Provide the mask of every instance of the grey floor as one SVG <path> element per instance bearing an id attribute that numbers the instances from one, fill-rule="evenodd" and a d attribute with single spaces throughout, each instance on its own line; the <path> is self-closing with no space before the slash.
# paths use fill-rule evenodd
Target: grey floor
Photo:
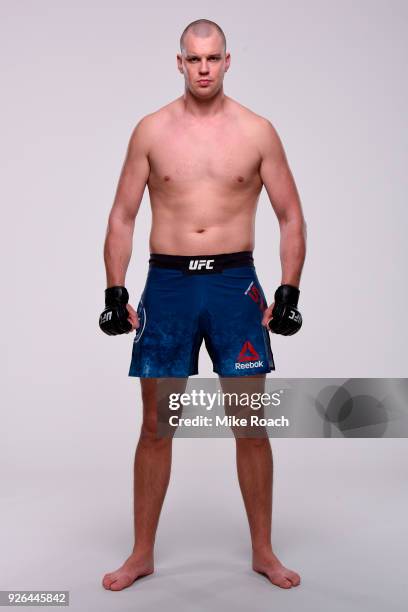
<path id="1" fill-rule="evenodd" d="M 235 473 L 233 440 L 180 440 L 175 441 L 172 479 L 163 511 L 157 539 L 156 572 L 122 592 L 106 592 L 101 585 L 102 574 L 118 567 L 129 552 L 131 545 L 131 447 L 115 458 L 99 449 L 90 457 L 77 455 L 72 467 L 57 462 L 40 468 L 28 463 L 26 469 L 9 467 L 3 474 L 1 533 L 1 589 L 70 590 L 70 608 L 76 611 L 157 610 L 165 606 L 166 611 L 217 610 L 300 610 L 361 611 L 363 610 L 406 610 L 407 478 L 408 456 L 406 439 L 369 440 L 281 440 L 273 442 L 275 474 L 273 524 L 274 549 L 284 564 L 302 574 L 300 587 L 282 591 L 251 570 L 248 531 Z"/>

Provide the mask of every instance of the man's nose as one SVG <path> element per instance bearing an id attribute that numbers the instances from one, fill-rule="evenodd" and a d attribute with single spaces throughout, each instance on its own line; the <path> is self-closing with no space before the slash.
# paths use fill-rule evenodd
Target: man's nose
<path id="1" fill-rule="evenodd" d="M 200 64 L 200 66 L 199 70 L 200 74 L 208 74 L 209 70 L 208 68 L 208 64 L 206 60 L 202 60 Z"/>

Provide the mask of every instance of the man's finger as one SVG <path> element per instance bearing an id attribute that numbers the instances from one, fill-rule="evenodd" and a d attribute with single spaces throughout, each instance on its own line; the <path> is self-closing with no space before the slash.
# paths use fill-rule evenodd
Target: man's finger
<path id="1" fill-rule="evenodd" d="M 128 318 L 128 320 L 132 326 L 132 331 L 135 329 L 139 328 L 140 324 L 137 314 L 136 313 L 133 317 L 132 312 Z"/>
<path id="2" fill-rule="evenodd" d="M 128 303 L 126 306 L 129 313 L 134 314 L 132 315 L 136 315 L 137 314 L 134 308 Z"/>

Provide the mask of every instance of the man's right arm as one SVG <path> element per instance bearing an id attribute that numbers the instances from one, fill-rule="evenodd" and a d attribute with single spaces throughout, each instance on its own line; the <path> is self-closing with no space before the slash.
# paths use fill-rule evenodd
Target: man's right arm
<path id="1" fill-rule="evenodd" d="M 132 252 L 133 236 L 136 216 L 140 206 L 150 170 L 148 158 L 147 131 L 146 118 L 140 121 L 134 129 L 130 139 L 125 160 L 121 172 L 112 208 L 109 216 L 104 247 L 104 258 L 106 271 L 107 287 L 116 286 L 124 286 L 126 273 Z"/>

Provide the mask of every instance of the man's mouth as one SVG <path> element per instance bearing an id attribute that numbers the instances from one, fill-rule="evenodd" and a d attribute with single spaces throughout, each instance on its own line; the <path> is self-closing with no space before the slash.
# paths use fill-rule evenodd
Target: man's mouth
<path id="1" fill-rule="evenodd" d="M 202 79 L 198 80 L 198 82 L 200 85 L 208 85 L 211 81 L 208 79 Z"/>

